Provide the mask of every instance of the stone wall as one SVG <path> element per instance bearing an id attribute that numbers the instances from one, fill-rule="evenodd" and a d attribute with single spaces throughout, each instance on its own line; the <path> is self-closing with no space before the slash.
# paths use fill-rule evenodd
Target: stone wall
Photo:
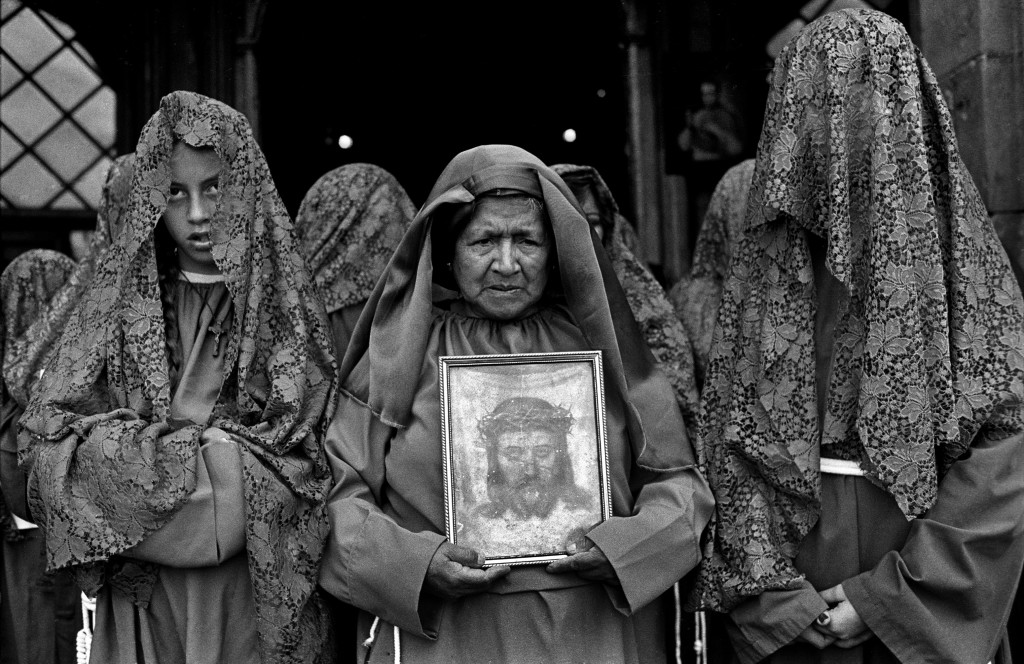
<path id="1" fill-rule="evenodd" d="M 918 42 L 942 85 L 952 113 L 961 152 L 981 192 L 998 231 L 1006 246 L 1019 280 L 1024 284 L 1024 3 L 1020 0 L 919 0 L 916 7 L 919 30 Z"/>

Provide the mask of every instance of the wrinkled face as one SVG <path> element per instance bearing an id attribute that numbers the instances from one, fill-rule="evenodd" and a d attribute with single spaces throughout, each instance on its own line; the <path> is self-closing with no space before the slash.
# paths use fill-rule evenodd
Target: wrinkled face
<path id="1" fill-rule="evenodd" d="M 504 476 L 508 492 L 505 499 L 514 502 L 510 507 L 523 516 L 546 516 L 554 507 L 560 493 L 556 481 L 562 460 L 557 434 L 539 429 L 526 430 L 501 432 L 497 440 L 497 458 L 499 467 Z"/>
<path id="2" fill-rule="evenodd" d="M 213 149 L 197 149 L 179 141 L 174 147 L 170 158 L 171 182 L 169 199 L 162 220 L 177 246 L 179 267 L 187 271 L 208 274 L 218 274 L 219 270 L 212 256 L 211 221 L 219 199 L 219 181 L 224 165 Z"/>
<path id="3" fill-rule="evenodd" d="M 497 320 L 516 320 L 532 314 L 538 309 L 547 285 L 551 241 L 545 227 L 544 212 L 526 200 L 487 196 L 479 201 L 468 223 L 456 242 L 452 267 L 456 283 L 472 315 Z"/>

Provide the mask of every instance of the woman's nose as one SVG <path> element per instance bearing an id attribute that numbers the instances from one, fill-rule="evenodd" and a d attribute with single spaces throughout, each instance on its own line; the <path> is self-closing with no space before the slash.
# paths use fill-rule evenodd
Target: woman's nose
<path id="1" fill-rule="evenodd" d="M 192 223 L 200 223 L 209 220 L 212 214 L 214 205 L 207 197 L 200 195 L 190 196 L 189 203 L 189 213 L 188 220 Z"/>
<path id="2" fill-rule="evenodd" d="M 494 269 L 501 274 L 512 274 L 518 271 L 519 266 L 516 251 L 511 241 L 502 241 L 498 246 L 498 253 L 493 264 Z"/>

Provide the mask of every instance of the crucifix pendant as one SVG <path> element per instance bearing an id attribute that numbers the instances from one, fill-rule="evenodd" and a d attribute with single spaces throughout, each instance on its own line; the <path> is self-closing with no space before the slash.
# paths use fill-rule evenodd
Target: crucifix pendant
<path id="1" fill-rule="evenodd" d="M 208 327 L 209 332 L 213 333 L 215 346 L 213 354 L 213 357 L 218 357 L 220 350 L 220 340 L 222 332 L 224 331 L 219 323 L 214 323 Z"/>

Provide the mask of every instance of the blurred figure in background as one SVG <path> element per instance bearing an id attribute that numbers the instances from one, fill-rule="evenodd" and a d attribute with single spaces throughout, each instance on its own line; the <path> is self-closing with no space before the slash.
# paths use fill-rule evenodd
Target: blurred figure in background
<path id="1" fill-rule="evenodd" d="M 23 409 L 13 397 L 5 381 L 0 378 L 0 484 L 2 491 L 0 502 L 0 528 L 2 532 L 0 563 L 0 641 L 3 651 L 0 660 L 6 664 L 72 664 L 76 655 L 76 633 L 81 626 L 78 590 L 67 572 L 46 573 L 45 540 L 38 527 L 32 523 L 27 504 L 26 478 L 17 465 L 17 424 Z M 75 269 L 74 260 L 55 251 L 37 249 L 20 254 L 0 275 L 0 358 L 6 359 L 13 351 L 13 341 L 21 337 L 41 314 Z"/>
<path id="2" fill-rule="evenodd" d="M 354 163 L 339 167 L 322 176 L 310 189 L 300 205 L 295 226 L 301 252 L 305 258 L 313 280 L 319 290 L 332 324 L 336 357 L 340 359 L 344 354 L 353 329 L 365 303 L 416 212 L 415 206 L 397 180 L 385 170 L 372 164 Z"/>

